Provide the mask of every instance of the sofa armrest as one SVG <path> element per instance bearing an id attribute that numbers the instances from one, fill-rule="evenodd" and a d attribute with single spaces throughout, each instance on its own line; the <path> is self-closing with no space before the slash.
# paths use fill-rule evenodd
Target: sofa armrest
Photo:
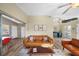
<path id="1" fill-rule="evenodd" d="M 53 43 L 53 39 L 49 39 L 48 42 Z"/>
<path id="2" fill-rule="evenodd" d="M 29 41 L 28 38 L 24 39 L 23 40 L 23 44 L 27 44 L 25 43 Z"/>
<path id="3" fill-rule="evenodd" d="M 62 41 L 62 45 L 69 44 L 72 42 L 70 41 Z"/>

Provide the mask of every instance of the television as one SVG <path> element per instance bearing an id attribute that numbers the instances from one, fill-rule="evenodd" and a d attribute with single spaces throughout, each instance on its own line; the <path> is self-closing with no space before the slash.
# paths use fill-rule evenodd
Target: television
<path id="1" fill-rule="evenodd" d="M 53 37 L 57 38 L 61 38 L 62 37 L 62 33 L 60 32 L 53 32 Z"/>

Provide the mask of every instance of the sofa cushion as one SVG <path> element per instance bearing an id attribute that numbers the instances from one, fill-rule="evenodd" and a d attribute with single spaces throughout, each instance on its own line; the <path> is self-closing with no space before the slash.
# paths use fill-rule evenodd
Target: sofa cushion
<path id="1" fill-rule="evenodd" d="M 44 39 L 40 36 L 36 36 L 35 38 L 34 36 L 34 41 L 42 41 Z"/>
<path id="2" fill-rule="evenodd" d="M 70 44 L 66 44 L 65 47 L 67 49 L 71 51 L 71 52 L 75 51 L 79 51 L 79 48 L 76 47 Z"/>
<path id="3" fill-rule="evenodd" d="M 71 44 L 77 47 L 79 47 L 79 40 L 75 39 L 72 39 Z"/>
<path id="4" fill-rule="evenodd" d="M 74 46 L 70 44 L 65 44 L 64 47 L 65 48 L 71 52 L 73 54 L 77 56 L 79 56 L 79 48 Z"/>

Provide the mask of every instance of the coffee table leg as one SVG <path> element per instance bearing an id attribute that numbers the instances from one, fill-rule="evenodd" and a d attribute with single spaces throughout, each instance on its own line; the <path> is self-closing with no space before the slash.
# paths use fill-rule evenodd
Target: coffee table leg
<path id="1" fill-rule="evenodd" d="M 32 56 L 32 53 L 30 53 L 30 56 Z"/>
<path id="2" fill-rule="evenodd" d="M 53 56 L 52 52 L 51 55 L 52 56 Z"/>

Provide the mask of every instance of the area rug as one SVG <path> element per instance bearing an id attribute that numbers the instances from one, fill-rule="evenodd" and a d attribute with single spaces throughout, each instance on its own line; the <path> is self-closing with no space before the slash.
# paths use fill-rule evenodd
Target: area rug
<path id="1" fill-rule="evenodd" d="M 23 48 L 15 55 L 18 56 L 29 56 L 28 51 L 30 49 Z M 65 56 L 63 52 L 59 49 L 54 49 L 53 48 L 54 52 L 53 54 L 52 52 L 53 56 Z M 51 54 L 42 53 L 44 54 L 40 53 L 37 53 L 39 54 L 32 54 L 32 56 L 51 56 Z"/>

